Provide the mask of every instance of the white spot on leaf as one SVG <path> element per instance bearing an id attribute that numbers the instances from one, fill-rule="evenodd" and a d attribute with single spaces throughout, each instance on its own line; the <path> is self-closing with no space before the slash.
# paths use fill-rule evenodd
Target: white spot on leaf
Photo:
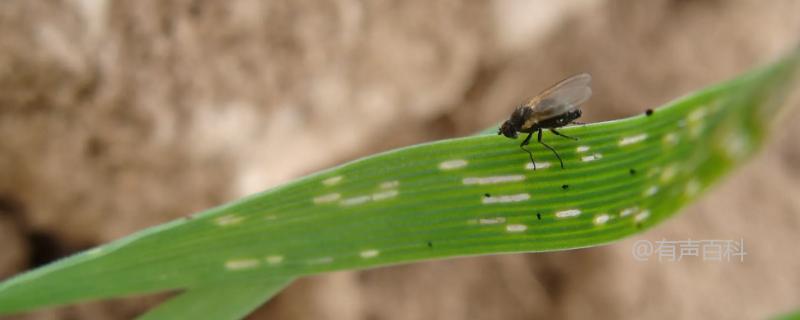
<path id="1" fill-rule="evenodd" d="M 676 165 L 671 165 L 667 167 L 666 167 L 660 176 L 660 181 L 665 183 L 671 181 L 677 173 L 677 170 Z"/>
<path id="2" fill-rule="evenodd" d="M 449 170 L 461 168 L 465 167 L 468 163 L 466 160 L 460 159 L 455 159 L 457 160 L 452 160 L 441 162 L 438 167 L 442 170 Z"/>
<path id="3" fill-rule="evenodd" d="M 502 203 L 506 203 L 524 201 L 530 199 L 530 195 L 526 193 L 522 193 L 520 194 L 508 195 L 494 196 L 486 197 L 482 198 L 482 202 L 485 204 Z"/>
<path id="4" fill-rule="evenodd" d="M 630 207 L 632 208 L 627 208 L 622 210 L 620 213 L 620 217 L 625 217 L 634 213 L 638 211 L 639 210 L 638 207 Z"/>
<path id="5" fill-rule="evenodd" d="M 379 251 L 374 249 L 369 249 L 371 250 L 365 250 L 359 253 L 362 258 L 371 258 L 375 257 L 379 255 Z"/>
<path id="6" fill-rule="evenodd" d="M 382 189 L 390 189 L 395 188 L 399 186 L 399 181 L 395 180 L 391 181 L 388 181 L 381 183 L 379 187 Z"/>
<path id="7" fill-rule="evenodd" d="M 658 191 L 659 190 L 658 186 L 650 186 L 649 188 L 644 191 L 644 195 L 649 197 L 655 195 Z"/>
<path id="8" fill-rule="evenodd" d="M 514 233 L 518 232 L 522 232 L 526 230 L 527 230 L 527 226 L 522 224 L 510 224 L 506 226 L 507 233 L 508 232 Z"/>
<path id="9" fill-rule="evenodd" d="M 341 195 L 338 193 L 332 193 L 328 194 L 316 197 L 313 200 L 314 203 L 318 204 L 332 202 L 336 201 L 336 200 L 340 199 Z"/>
<path id="10" fill-rule="evenodd" d="M 626 137 L 620 140 L 619 143 L 620 146 L 624 146 L 629 145 L 643 141 L 647 138 L 647 134 L 646 133 L 642 133 L 634 136 Z"/>
<path id="11" fill-rule="evenodd" d="M 669 133 L 663 136 L 662 140 L 665 144 L 672 145 L 676 145 L 678 142 L 678 138 L 677 134 L 673 133 Z"/>
<path id="12" fill-rule="evenodd" d="M 497 217 L 493 218 L 486 218 L 478 219 L 478 223 L 485 225 L 487 225 L 503 223 L 507 220 L 503 217 Z"/>
<path id="13" fill-rule="evenodd" d="M 648 210 L 643 210 L 634 217 L 636 218 L 634 218 L 636 222 L 640 222 L 646 219 L 650 216 L 650 211 Z"/>
<path id="14" fill-rule="evenodd" d="M 265 259 L 268 264 L 272 265 L 276 265 L 281 263 L 284 259 L 284 257 L 280 255 L 270 255 L 272 256 L 267 256 Z"/>
<path id="15" fill-rule="evenodd" d="M 233 260 L 228 260 L 225 264 L 226 269 L 231 270 L 238 270 L 249 269 L 257 267 L 261 262 L 257 259 L 237 259 Z"/>
<path id="16" fill-rule="evenodd" d="M 323 180 L 322 183 L 327 186 L 330 186 L 338 184 L 343 178 L 342 176 L 336 176 L 334 177 L 333 177 Z"/>
<path id="17" fill-rule="evenodd" d="M 594 219 L 594 224 L 599 225 L 600 225 L 604 224 L 610 220 L 610 216 L 607 214 L 599 214 L 601 215 L 597 215 Z"/>
<path id="18" fill-rule="evenodd" d="M 700 182 L 696 179 L 691 179 L 687 184 L 685 190 L 686 195 L 691 197 L 696 195 L 700 190 L 701 186 Z"/>
<path id="19" fill-rule="evenodd" d="M 598 153 L 594 153 L 596 154 L 585 156 L 584 156 L 580 159 L 584 162 L 588 162 L 597 160 L 602 158 L 602 154 Z"/>
<path id="20" fill-rule="evenodd" d="M 372 195 L 372 199 L 373 201 L 377 201 L 391 198 L 396 196 L 400 193 L 396 190 L 387 190 L 389 191 L 379 192 Z"/>
<path id="21" fill-rule="evenodd" d="M 556 212 L 555 215 L 558 218 L 564 218 L 575 217 L 581 214 L 581 210 L 577 209 L 568 209 L 570 210 L 565 210 Z"/>
<path id="22" fill-rule="evenodd" d="M 698 108 L 690 113 L 688 116 L 688 120 L 691 122 L 695 122 L 700 120 L 705 117 L 706 113 L 706 109 L 704 108 Z"/>
<path id="23" fill-rule="evenodd" d="M 551 164 L 550 162 L 535 162 L 535 166 L 537 170 L 542 169 L 548 168 L 552 165 Z M 525 168 L 529 170 L 533 170 L 534 168 L 534 164 L 530 162 L 526 162 L 526 164 Z"/>
<path id="24" fill-rule="evenodd" d="M 480 177 L 467 177 L 462 180 L 463 184 L 467 185 L 471 185 L 475 184 L 480 185 L 501 183 L 523 181 L 526 177 L 523 175 L 508 175 L 504 176 L 500 176 Z"/>
<path id="25" fill-rule="evenodd" d="M 364 195 L 366 196 L 358 196 L 345 199 L 343 199 L 340 203 L 345 206 L 349 206 L 361 204 L 368 202 L 372 198 L 369 196 Z"/>
<path id="26" fill-rule="evenodd" d="M 746 155 L 749 148 L 749 141 L 745 135 L 741 134 L 734 134 L 736 133 L 728 135 L 723 144 L 723 148 L 728 156 L 733 159 L 737 159 L 741 158 Z"/>
<path id="27" fill-rule="evenodd" d="M 243 219 L 243 217 L 236 215 L 228 214 L 230 215 L 225 215 L 217 218 L 215 219 L 215 223 L 220 226 L 225 226 L 234 225 L 240 223 Z"/>

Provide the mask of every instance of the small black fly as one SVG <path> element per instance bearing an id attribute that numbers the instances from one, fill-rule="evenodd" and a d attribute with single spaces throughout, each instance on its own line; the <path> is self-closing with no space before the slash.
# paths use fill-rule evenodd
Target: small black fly
<path id="1" fill-rule="evenodd" d="M 534 132 L 538 133 L 537 141 L 554 153 L 560 162 L 562 170 L 564 166 L 560 156 L 553 148 L 542 141 L 542 129 L 549 129 L 552 133 L 568 139 L 577 140 L 577 138 L 564 135 L 555 129 L 574 123 L 581 115 L 580 105 L 588 100 L 592 93 L 590 86 L 591 76 L 587 73 L 581 73 L 561 81 L 533 98 L 526 103 L 516 108 L 508 120 L 503 123 L 498 132 L 506 137 L 516 139 L 519 132 L 528 133 L 528 135 L 520 145 L 521 149 L 528 153 L 534 170 L 537 168 L 531 151 L 526 148 Z"/>

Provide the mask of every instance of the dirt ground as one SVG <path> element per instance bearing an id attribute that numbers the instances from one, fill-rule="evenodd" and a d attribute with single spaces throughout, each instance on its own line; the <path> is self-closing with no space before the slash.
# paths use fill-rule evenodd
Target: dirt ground
<path id="1" fill-rule="evenodd" d="M 46 1 L 0 0 L 0 279 L 66 255 L 193 212 L 199 211 L 357 157 L 414 143 L 470 134 L 506 117 L 514 105 L 560 78 L 583 70 L 592 73 L 595 94 L 585 109 L 584 119 L 589 122 L 626 117 L 769 61 L 797 45 L 800 39 L 800 2 L 791 0 L 755 1 L 612 0 L 378 1 L 339 0 L 335 1 L 116 1 L 96 0 Z M 759 155 L 682 214 L 643 235 L 603 247 L 554 253 L 505 255 L 436 261 L 357 272 L 340 272 L 301 279 L 253 314 L 251 319 L 598 319 L 763 318 L 800 308 L 800 258 L 796 247 L 800 234 L 800 148 L 800 108 L 794 108 Z M 748 253 L 743 263 L 635 261 L 630 253 L 634 242 L 638 240 L 743 239 Z M 12 317 L 16 319 L 124 319 L 133 317 L 165 297 L 151 296 L 81 304 Z"/>

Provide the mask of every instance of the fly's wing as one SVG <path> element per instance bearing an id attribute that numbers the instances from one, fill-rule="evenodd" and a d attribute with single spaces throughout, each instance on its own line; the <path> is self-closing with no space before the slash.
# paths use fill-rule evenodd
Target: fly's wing
<path id="1" fill-rule="evenodd" d="M 580 73 L 561 81 L 530 100 L 525 105 L 533 109 L 532 120 L 537 122 L 543 120 L 560 115 L 564 113 L 575 109 L 588 100 L 592 93 L 590 86 L 591 76 L 587 73 Z"/>

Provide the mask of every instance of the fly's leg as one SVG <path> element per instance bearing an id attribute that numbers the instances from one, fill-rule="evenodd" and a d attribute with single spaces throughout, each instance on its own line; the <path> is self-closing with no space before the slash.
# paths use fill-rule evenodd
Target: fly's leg
<path id="1" fill-rule="evenodd" d="M 532 152 L 526 148 L 524 147 L 528 145 L 533 133 L 531 132 L 520 145 L 520 148 L 529 154 L 530 159 L 533 166 L 533 170 L 536 170 L 536 166 L 532 155 Z"/>
<path id="2" fill-rule="evenodd" d="M 560 162 L 561 168 L 564 169 L 564 167 L 562 159 L 561 159 L 559 154 L 553 148 L 546 144 L 542 141 L 542 131 L 543 130 L 539 129 L 537 138 L 538 142 L 553 152 L 556 156 Z"/>
<path id="3" fill-rule="evenodd" d="M 551 132 L 559 136 L 570 139 L 575 140 L 576 140 L 577 142 L 578 138 L 565 135 L 557 131 L 555 130 L 557 129 L 550 129 Z"/>

